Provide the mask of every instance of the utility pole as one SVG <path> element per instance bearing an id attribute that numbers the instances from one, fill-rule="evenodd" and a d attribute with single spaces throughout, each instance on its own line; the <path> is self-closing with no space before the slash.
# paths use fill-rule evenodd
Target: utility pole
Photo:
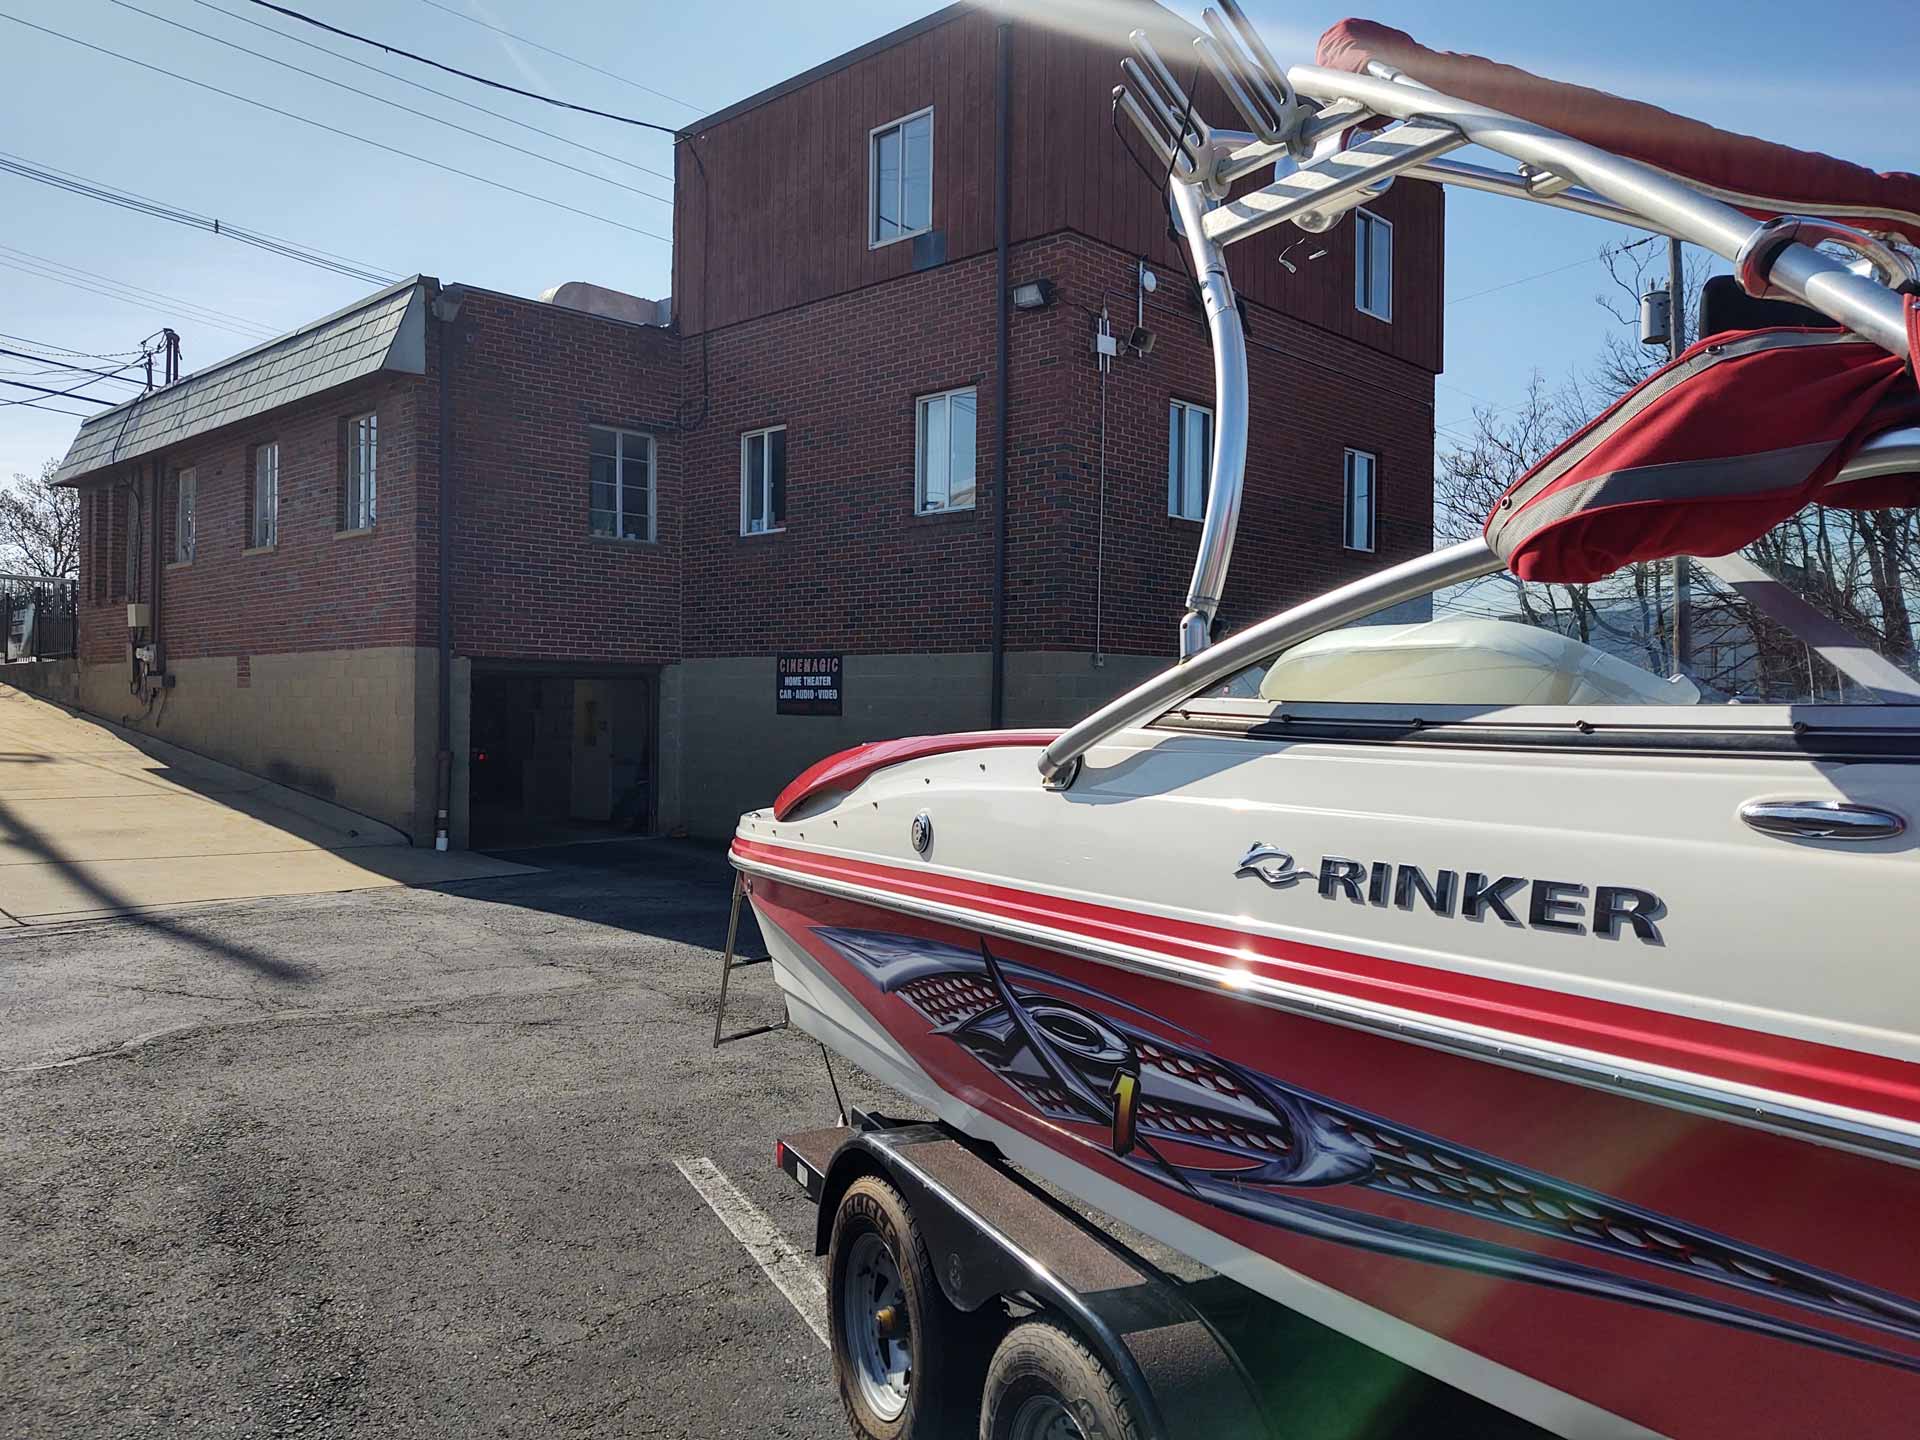
<path id="1" fill-rule="evenodd" d="M 1676 672 L 1685 675 L 1691 666 L 1692 644 L 1690 605 L 1690 560 L 1683 555 L 1674 558 L 1674 587 L 1673 658 Z M 1684 298 L 1682 242 L 1677 238 L 1668 237 L 1669 349 L 1670 359 L 1677 360 L 1686 348 L 1686 319 Z"/>

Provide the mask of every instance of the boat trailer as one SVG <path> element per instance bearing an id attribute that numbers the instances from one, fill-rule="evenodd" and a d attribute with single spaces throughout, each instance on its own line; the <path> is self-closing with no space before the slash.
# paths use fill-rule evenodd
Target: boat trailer
<path id="1" fill-rule="evenodd" d="M 874 1343 L 897 1333 L 902 1321 L 884 1305 L 869 1328 L 856 1318 L 866 1293 L 852 1294 L 850 1267 L 835 1261 L 856 1198 L 878 1185 L 891 1189 L 940 1293 L 914 1299 L 921 1309 L 937 1308 L 946 1345 L 919 1347 L 919 1364 L 948 1370 L 935 1387 L 920 1373 L 912 1381 L 950 1399 L 938 1426 L 902 1428 L 901 1435 L 1002 1436 L 977 1424 L 980 1412 L 1006 1409 L 989 1356 L 1020 1326 L 1051 1331 L 1093 1364 L 1059 1378 L 1083 1383 L 1089 1393 L 1027 1394 L 1014 1413 L 1028 1418 L 1007 1435 L 1052 1436 L 1035 1422 L 1052 1402 L 1077 1426 L 1057 1432 L 1113 1440 L 1355 1440 L 1409 1433 L 1470 1434 L 1485 1440 L 1531 1440 L 1549 1433 L 1324 1327 L 1219 1274 L 1183 1280 L 1020 1173 L 992 1149 L 944 1125 L 850 1110 L 846 1124 L 790 1134 L 775 1142 L 775 1163 L 818 1207 L 814 1253 L 830 1259 L 829 1308 L 835 1375 L 843 1393 L 883 1375 Z M 1117 1389 L 1126 1402 L 1117 1409 L 1143 1427 L 1111 1433 L 1087 1407 L 1102 1386 Z"/>

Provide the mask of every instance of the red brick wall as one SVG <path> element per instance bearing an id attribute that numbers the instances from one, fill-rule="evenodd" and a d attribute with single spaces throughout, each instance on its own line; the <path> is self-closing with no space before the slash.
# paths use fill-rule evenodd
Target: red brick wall
<path id="1" fill-rule="evenodd" d="M 412 575 L 415 549 L 418 412 L 432 394 L 418 377 L 382 376 L 235 425 L 113 471 L 115 507 L 108 602 L 94 605 L 92 578 L 84 585 L 90 604 L 82 619 L 83 656 L 89 660 L 119 659 L 126 641 L 123 583 L 117 578 L 129 504 L 122 481 L 138 482 L 141 511 L 134 541 L 139 547 L 140 599 L 152 601 L 152 523 L 159 524 L 162 561 L 161 629 L 168 655 L 179 659 L 411 643 L 414 628 Z M 342 525 L 342 421 L 371 410 L 379 416 L 378 522 L 371 534 L 337 535 Z M 272 549 L 249 555 L 253 452 L 267 442 L 281 446 L 277 540 Z M 189 466 L 196 471 L 196 545 L 192 563 L 174 564 L 174 477 Z M 156 461 L 164 473 L 157 517 L 146 513 L 152 506 L 149 476 Z"/>
<path id="2" fill-rule="evenodd" d="M 1431 546 L 1433 376 L 1421 368 L 1252 303 L 1246 306 L 1252 409 L 1241 519 L 1221 615 L 1229 631 Z M 1015 370 L 1012 494 L 1016 529 L 1044 537 L 1049 518 L 1058 528 L 1049 543 L 1017 549 L 1010 569 L 1010 646 L 1093 649 L 1099 504 L 1099 375 L 1090 350 L 1094 311 L 1105 299 L 1113 328 L 1123 341 L 1136 315 L 1134 258 L 1070 236 L 1022 252 L 1014 265 L 1015 281 L 1047 274 L 1061 289 L 1055 307 L 1041 316 L 1015 314 L 1014 334 L 1023 340 Z M 1145 358 L 1123 350 L 1108 372 L 1107 393 L 1105 582 L 1100 603 L 1102 648 L 1129 654 L 1172 651 L 1201 526 L 1167 514 L 1168 408 L 1175 398 L 1214 408 L 1212 353 L 1201 311 L 1183 274 L 1162 271 L 1145 313 L 1157 342 Z M 1378 459 L 1375 551 L 1365 554 L 1343 548 L 1344 452 L 1349 447 L 1372 452 Z M 1302 285 L 1347 285 L 1337 270 L 1306 266 L 1298 278 Z"/>
<path id="3" fill-rule="evenodd" d="M 816 648 L 867 652 L 980 650 L 989 645 L 994 510 L 993 259 L 982 256 L 719 331 L 710 336 L 713 402 L 706 425 L 686 439 L 686 653 L 691 657 Z M 1224 615 L 1233 628 L 1430 545 L 1432 376 L 1420 368 L 1250 305 L 1255 406 L 1246 496 Z M 1092 649 L 1098 537 L 1099 375 L 1092 349 L 1094 315 L 1105 302 L 1122 336 L 1134 324 L 1134 258 L 1074 234 L 1015 247 L 1013 280 L 1050 277 L 1059 289 L 1051 310 L 1013 314 L 1009 462 L 1008 647 Z M 1200 527 L 1166 514 L 1167 408 L 1173 395 L 1212 407 L 1212 352 L 1183 276 L 1164 274 L 1146 317 L 1159 339 L 1150 356 L 1115 360 L 1108 391 L 1106 553 L 1101 642 L 1111 652 L 1170 653 Z M 970 382 L 979 386 L 977 508 L 957 515 L 918 517 L 914 512 L 915 397 Z M 787 530 L 775 535 L 740 536 L 739 448 L 742 431 L 787 425 Z M 1343 453 L 1349 445 L 1379 456 L 1378 550 L 1367 556 L 1342 549 Z M 1303 284 L 1345 284 L 1334 271 L 1306 267 Z M 686 343 L 690 375 L 698 362 L 698 337 Z"/>
<path id="4" fill-rule="evenodd" d="M 686 341 L 686 366 L 696 384 L 702 343 L 710 343 L 711 403 L 705 424 L 685 438 L 686 530 L 684 644 L 689 658 L 817 647 L 866 651 L 979 650 L 988 646 L 993 530 L 992 467 L 994 294 L 992 258 L 981 256 Z M 928 516 L 915 515 L 916 397 L 971 384 L 977 386 L 977 508 Z M 741 536 L 740 436 L 749 429 L 787 425 L 787 526 L 783 533 Z"/>
<path id="5" fill-rule="evenodd" d="M 674 295 L 683 330 L 691 335 L 910 275 L 912 242 L 868 247 L 869 130 L 930 106 L 933 110 L 932 223 L 953 260 L 991 253 L 995 242 L 997 27 L 1011 17 L 1009 224 L 1016 244 L 1070 230 L 1173 269 L 1179 265 L 1158 183 L 1140 170 L 1148 147 L 1127 121 L 1113 128 L 1110 96 L 1134 26 L 1147 29 L 1184 87 L 1196 73 L 1190 25 L 1159 5 L 1114 0 L 1077 8 L 1065 23 L 1014 15 L 1002 6 L 951 7 L 915 23 L 803 83 L 690 126 L 676 154 Z M 1403 360 L 1440 368 L 1443 200 L 1439 187 L 1402 180 L 1368 206 L 1393 223 L 1398 276 L 1394 324 L 1382 324 L 1352 307 L 1353 225 L 1310 239 L 1284 224 L 1233 246 L 1238 287 L 1255 301 Z M 1277 262 L 1284 249 L 1301 241 L 1292 260 L 1325 246 L 1324 270 L 1344 272 L 1344 291 L 1305 288 Z M 1195 113 L 1215 125 L 1244 124 L 1210 76 L 1200 70 Z M 1282 63 L 1305 58 L 1274 35 Z M 1252 190 L 1272 177 L 1258 173 L 1242 183 Z"/>
<path id="6" fill-rule="evenodd" d="M 693 338 L 485 292 L 464 293 L 454 388 L 455 650 L 482 659 L 639 663 L 812 648 L 858 652 L 983 650 L 989 646 L 994 526 L 994 277 L 992 256 L 979 256 Z M 1091 346 L 1095 316 L 1104 303 L 1122 336 L 1134 323 L 1134 256 L 1065 232 L 1015 248 L 1012 275 L 1056 282 L 1052 308 L 1012 315 L 1008 647 L 1090 650 L 1097 642 L 1113 653 L 1169 654 L 1200 527 L 1166 514 L 1167 407 L 1171 396 L 1212 405 L 1212 353 L 1184 275 L 1164 271 L 1146 314 L 1158 341 L 1150 355 L 1117 357 L 1107 384 L 1105 583 L 1097 579 L 1100 379 Z M 435 642 L 437 622 L 437 433 L 439 326 L 429 326 L 427 377 L 382 377 L 219 433 L 164 458 L 198 469 L 198 549 L 193 565 L 165 570 L 164 636 L 174 657 Z M 1430 545 L 1432 377 L 1421 367 L 1249 304 L 1254 410 L 1246 497 L 1224 616 L 1235 627 Z M 978 392 L 976 508 L 934 517 L 914 514 L 915 397 L 971 383 Z M 653 433 L 656 441 L 656 541 L 595 538 L 588 529 L 589 426 Z M 777 423 L 787 427 L 788 490 L 784 533 L 740 535 L 740 434 Z M 372 407 L 381 415 L 380 521 L 373 535 L 339 536 L 342 418 Z M 1341 548 L 1342 456 L 1348 445 L 1379 456 L 1378 550 L 1365 556 Z M 280 542 L 271 554 L 244 556 L 251 447 L 274 438 L 281 444 Z M 81 629 L 87 659 L 121 658 L 125 617 L 118 599 L 86 608 Z M 1301 269 L 1301 285 L 1346 287 L 1344 273 L 1324 262 Z M 160 514 L 171 554 L 171 493 Z"/>
<path id="7" fill-rule="evenodd" d="M 454 641 L 456 653 L 487 658 L 655 663 L 674 659 L 678 649 L 682 480 L 675 432 L 682 394 L 677 339 L 665 330 L 609 320 L 538 302 L 470 290 L 461 303 L 453 424 L 455 523 Z M 653 433 L 656 444 L 656 542 L 650 543 L 595 537 L 589 530 L 589 426 Z M 422 527 L 417 637 L 423 645 L 437 640 L 437 544 L 429 524 Z M 431 441 L 436 415 L 431 397 L 423 407 L 422 432 Z M 430 349 L 429 368 L 438 367 L 437 342 Z"/>

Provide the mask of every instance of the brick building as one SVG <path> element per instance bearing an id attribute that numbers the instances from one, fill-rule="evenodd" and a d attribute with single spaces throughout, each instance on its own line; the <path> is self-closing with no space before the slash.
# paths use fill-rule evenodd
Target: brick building
<path id="1" fill-rule="evenodd" d="M 538 302 L 419 278 L 85 424 L 60 475 L 83 490 L 85 603 L 79 663 L 45 679 L 79 704 L 376 815 L 431 844 L 444 787 L 453 844 L 502 836 L 524 815 L 718 835 L 819 754 L 881 734 L 1066 721 L 1168 662 L 1197 542 L 1211 398 L 1211 349 L 1156 187 L 1109 125 L 1107 96 L 1121 50 L 979 5 L 959 3 L 686 128 L 677 149 L 674 293 L 670 306 L 571 285 Z M 1243 517 L 1223 619 L 1232 627 L 1431 544 L 1432 389 L 1441 354 L 1441 195 L 1404 180 L 1323 237 L 1283 228 L 1235 247 L 1235 278 L 1247 308 L 1255 408 Z M 838 706 L 777 704 L 781 658 L 831 668 Z M 1105 368 L 1093 348 L 1102 325 L 1124 342 Z"/>

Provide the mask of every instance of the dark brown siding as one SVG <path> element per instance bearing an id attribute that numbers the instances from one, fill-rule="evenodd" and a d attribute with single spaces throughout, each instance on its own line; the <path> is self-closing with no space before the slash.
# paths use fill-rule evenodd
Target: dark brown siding
<path id="1" fill-rule="evenodd" d="M 682 333 L 697 334 L 911 273 L 914 244 L 866 246 L 869 130 L 931 104 L 934 108 L 934 221 L 951 263 L 993 249 L 996 12 L 958 8 L 895 43 L 691 134 L 678 150 L 675 296 Z M 1011 67 L 1012 237 L 1016 243 L 1070 231 L 1146 257 L 1170 279 L 1183 271 L 1158 188 L 1129 156 L 1111 122 L 1110 93 L 1126 43 L 1126 18 L 1115 14 L 1111 43 L 1025 21 L 1015 23 Z M 1313 238 L 1285 225 L 1233 247 L 1234 282 L 1252 301 L 1434 373 L 1441 368 L 1442 197 L 1437 187 L 1401 181 L 1370 207 L 1395 224 L 1395 314 L 1391 325 L 1361 314 L 1353 305 L 1352 223 Z M 1198 110 L 1224 126 L 1240 122 L 1208 79 L 1196 91 Z M 1300 239 L 1294 260 L 1324 246 L 1329 254 L 1289 275 L 1276 261 L 1282 248 Z M 1185 71 L 1187 50 L 1177 37 L 1161 48 Z M 1122 126 L 1142 162 L 1151 163 L 1144 143 Z M 1097 309 L 1100 296 L 1073 296 Z M 1167 23 L 1167 12 L 1141 7 Z"/>

